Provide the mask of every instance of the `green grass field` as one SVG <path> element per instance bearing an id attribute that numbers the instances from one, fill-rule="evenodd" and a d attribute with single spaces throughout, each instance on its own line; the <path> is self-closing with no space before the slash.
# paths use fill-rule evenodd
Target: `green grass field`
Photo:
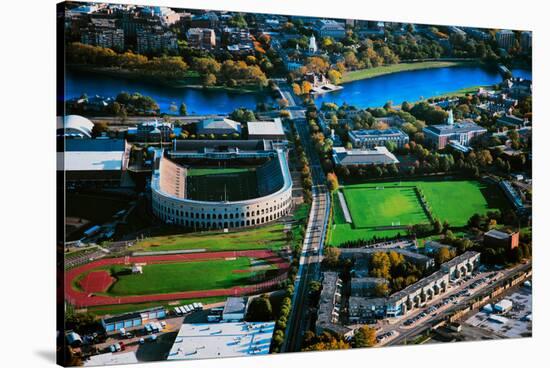
<path id="1" fill-rule="evenodd" d="M 270 224 L 262 227 L 238 231 L 234 231 L 226 233 L 218 232 L 192 233 L 151 237 L 137 243 L 132 249 L 136 251 L 165 251 L 195 249 L 205 249 L 209 251 L 236 250 L 265 249 L 270 249 L 277 250 L 285 244 L 285 235 L 283 231 L 284 227 L 282 224 Z"/>
<path id="2" fill-rule="evenodd" d="M 405 71 L 409 71 L 426 69 L 457 66 L 470 65 L 476 62 L 446 61 L 424 61 L 426 62 L 403 63 L 388 65 L 365 69 L 363 69 L 347 72 L 343 76 L 342 83 L 352 82 L 358 80 L 371 78 L 383 75 Z"/>
<path id="3" fill-rule="evenodd" d="M 207 201 L 225 201 L 223 200 L 233 201 L 244 200 L 258 196 L 257 181 L 255 170 L 243 169 L 220 169 L 210 168 L 208 169 L 190 169 L 186 180 L 187 190 L 187 196 L 191 199 Z"/>
<path id="4" fill-rule="evenodd" d="M 227 168 L 205 167 L 193 167 L 189 169 L 188 168 L 187 177 L 202 176 L 222 174 L 228 174 L 245 173 L 251 171 L 255 171 L 250 168 Z"/>
<path id="5" fill-rule="evenodd" d="M 108 294 L 114 296 L 142 295 L 177 292 L 228 288 L 239 285 L 245 285 L 258 282 L 258 277 L 265 274 L 265 270 L 250 272 L 234 272 L 241 270 L 249 270 L 252 264 L 250 258 L 244 257 L 228 260 L 214 260 L 194 262 L 149 264 L 143 267 L 143 274 L 115 274 L 117 281 L 108 289 Z M 126 268 L 122 266 L 118 266 L 113 269 L 118 272 Z M 266 267 L 272 269 L 271 264 Z"/>
<path id="6" fill-rule="evenodd" d="M 485 213 L 491 210 L 504 209 L 509 206 L 499 188 L 473 180 L 444 180 L 440 178 L 424 179 L 424 180 L 354 184 L 345 186 L 344 193 L 354 224 L 346 224 L 338 200 L 334 200 L 333 217 L 328 241 L 330 245 L 337 245 L 343 242 L 361 239 L 369 240 L 375 237 L 392 237 L 398 234 L 405 234 L 406 230 L 396 230 L 392 229 L 376 230 L 373 226 L 389 226 L 396 221 L 401 221 L 401 225 L 412 223 L 427 223 L 427 217 L 421 210 L 420 203 L 413 201 L 411 196 L 396 187 L 405 186 L 415 186 L 421 189 L 429 204 L 433 215 L 442 222 L 448 221 L 453 228 L 461 228 L 465 226 L 469 218 L 475 213 Z M 385 186 L 385 190 L 376 190 L 377 187 Z"/>
<path id="7" fill-rule="evenodd" d="M 361 228 L 386 226 L 398 223 L 403 226 L 424 223 L 429 223 L 429 219 L 422 208 L 414 188 L 408 187 L 377 189 L 374 187 L 348 187 L 343 191 L 351 214 L 353 222 L 355 228 Z"/>

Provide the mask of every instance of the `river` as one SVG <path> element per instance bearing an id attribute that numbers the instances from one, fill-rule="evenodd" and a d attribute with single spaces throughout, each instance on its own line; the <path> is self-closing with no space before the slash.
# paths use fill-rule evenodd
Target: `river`
<path id="1" fill-rule="evenodd" d="M 325 94 L 318 97 L 314 100 L 319 107 L 324 102 L 333 102 L 337 104 L 345 103 L 362 108 L 383 106 L 386 102 L 391 101 L 395 104 L 400 104 L 404 101 L 412 102 L 474 86 L 497 84 L 503 80 L 497 70 L 478 66 L 458 66 L 401 72 L 345 83 L 342 90 Z M 513 69 L 512 74 L 516 77 L 531 79 L 531 71 L 523 69 Z"/>
<path id="2" fill-rule="evenodd" d="M 499 83 L 503 79 L 495 69 L 489 69 L 478 66 L 459 66 L 455 67 L 438 68 L 394 73 L 344 84 L 344 89 L 317 97 L 315 101 L 319 107 L 323 102 L 346 103 L 362 108 L 381 106 L 388 101 L 398 104 L 404 101 L 411 102 L 473 86 Z M 274 103 L 273 99 L 265 93 L 241 93 L 215 89 L 211 90 L 169 87 L 153 83 L 85 72 L 67 71 L 65 99 L 82 96 L 85 92 L 88 96 L 97 95 L 114 98 L 120 91 L 135 92 L 152 97 L 159 105 L 162 112 L 169 112 L 172 104 L 179 106 L 181 102 L 185 102 L 189 114 L 219 114 L 228 113 L 239 107 L 254 109 L 259 102 Z M 512 69 L 513 76 L 531 79 L 531 71 L 523 69 Z"/>

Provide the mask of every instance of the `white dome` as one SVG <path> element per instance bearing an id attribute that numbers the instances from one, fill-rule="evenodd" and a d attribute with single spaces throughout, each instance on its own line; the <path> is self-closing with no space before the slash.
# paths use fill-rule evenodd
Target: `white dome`
<path id="1" fill-rule="evenodd" d="M 88 119 L 79 115 L 68 115 L 63 118 L 58 116 L 57 123 L 57 128 L 58 130 L 62 129 L 67 133 L 76 131 L 80 133 L 89 138 L 91 138 L 94 123 Z"/>

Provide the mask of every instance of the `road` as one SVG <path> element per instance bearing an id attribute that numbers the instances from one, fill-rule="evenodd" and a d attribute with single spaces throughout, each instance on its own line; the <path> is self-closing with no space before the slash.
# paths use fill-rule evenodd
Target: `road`
<path id="1" fill-rule="evenodd" d="M 498 272 L 498 277 L 491 278 L 490 282 L 484 283 L 477 288 L 471 291 L 469 295 L 462 296 L 458 297 L 454 303 L 443 306 L 411 326 L 404 326 L 405 321 L 420 314 L 431 306 L 451 295 L 454 295 L 463 290 L 468 290 L 471 284 L 487 276 L 490 272 L 483 272 L 470 280 L 457 287 L 451 289 L 449 292 L 445 293 L 444 297 L 434 301 L 426 306 L 402 318 L 395 324 L 383 326 L 380 332 L 396 331 L 393 339 L 389 339 L 382 345 L 400 345 L 405 343 L 412 338 L 420 334 L 435 324 L 443 320 L 448 316 L 454 313 L 456 309 L 461 308 L 479 296 L 492 290 L 504 280 L 525 271 L 531 267 L 530 261 L 528 264 L 521 264 L 509 269 L 503 270 Z"/>
<path id="2" fill-rule="evenodd" d="M 301 116 L 294 119 L 295 125 L 310 164 L 313 184 L 312 193 L 312 205 L 300 258 L 299 268 L 295 284 L 295 292 L 293 298 L 292 309 L 288 323 L 285 342 L 282 347 L 282 352 L 291 352 L 300 351 L 304 332 L 307 328 L 308 314 L 309 307 L 308 302 L 308 286 L 311 281 L 319 278 L 320 264 L 322 257 L 324 238 L 326 234 L 326 225 L 328 220 L 330 205 L 330 196 L 325 183 L 325 176 L 318 157 L 312 146 L 309 129 L 303 116 L 303 110 L 292 110 L 291 114 L 296 111 L 301 111 Z"/>

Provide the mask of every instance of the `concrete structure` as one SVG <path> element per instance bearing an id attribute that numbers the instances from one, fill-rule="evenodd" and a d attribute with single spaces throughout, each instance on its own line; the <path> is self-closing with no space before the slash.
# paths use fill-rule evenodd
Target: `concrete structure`
<path id="1" fill-rule="evenodd" d="M 136 32 L 137 38 L 136 42 L 137 44 L 137 52 L 143 54 L 152 53 L 156 53 L 164 51 L 172 51 L 178 49 L 177 36 L 173 32 L 165 30 L 162 26 L 143 26 L 138 28 Z"/>
<path id="2" fill-rule="evenodd" d="M 117 139 L 68 139 L 64 141 L 64 151 L 57 152 L 58 170 L 65 170 L 65 178 L 67 185 L 111 186 L 120 186 L 128 166 L 130 155 L 130 145 L 125 140 Z"/>
<path id="3" fill-rule="evenodd" d="M 62 136 L 66 138 L 91 138 L 94 125 L 90 120 L 84 117 L 77 115 L 69 115 L 57 118 L 57 135 Z"/>
<path id="4" fill-rule="evenodd" d="M 230 357 L 234 357 L 256 355 L 264 355 L 269 353 L 275 322 L 240 322 L 238 323 L 194 324 L 188 324 L 184 323 L 181 327 L 170 351 L 166 360 L 187 360 Z"/>
<path id="5" fill-rule="evenodd" d="M 495 33 L 497 34 L 495 35 L 497 43 L 499 47 L 504 49 L 507 50 L 514 46 L 515 39 L 515 35 L 513 31 L 509 30 L 501 30 Z"/>
<path id="6" fill-rule="evenodd" d="M 397 292 L 387 297 L 379 298 L 370 298 L 355 296 L 351 296 L 348 301 L 349 319 L 351 323 L 364 323 L 372 321 L 376 319 L 404 315 L 415 308 L 422 307 L 430 300 L 446 290 L 450 283 L 463 277 L 470 274 L 479 265 L 480 259 L 480 253 L 469 251 L 443 264 L 439 270 L 400 291 Z"/>
<path id="7" fill-rule="evenodd" d="M 100 321 L 106 333 L 119 331 L 122 327 L 126 329 L 136 327 L 141 327 L 151 320 L 162 318 L 166 318 L 166 310 L 162 307 L 157 307 L 153 308 L 147 309 L 141 311 L 128 313 L 109 317 L 105 317 Z"/>
<path id="8" fill-rule="evenodd" d="M 83 366 L 87 367 L 96 366 L 124 365 L 129 364 L 135 364 L 139 363 L 136 355 L 136 351 L 127 351 L 129 352 L 115 353 L 111 352 L 92 356 L 87 360 L 83 362 Z"/>
<path id="9" fill-rule="evenodd" d="M 282 123 L 280 118 L 276 118 L 272 121 L 263 121 L 249 122 L 247 123 L 248 131 L 248 139 L 253 140 L 261 139 L 272 140 L 286 140 L 286 136 L 283 128 Z"/>
<path id="10" fill-rule="evenodd" d="M 488 130 L 472 122 L 467 121 L 463 121 L 458 123 L 450 124 L 432 125 L 424 128 L 423 131 L 424 132 L 426 141 L 434 147 L 438 149 L 444 148 L 449 144 L 451 140 L 455 141 L 459 144 L 467 147 L 472 139 L 486 133 Z"/>
<path id="11" fill-rule="evenodd" d="M 115 19 L 91 18 L 88 25 L 80 30 L 81 36 L 80 41 L 84 44 L 109 48 L 119 51 L 124 50 L 124 33 L 123 29 L 119 28 Z"/>
<path id="12" fill-rule="evenodd" d="M 377 146 L 385 146 L 387 142 L 393 142 L 400 148 L 409 142 L 409 138 L 407 134 L 398 129 L 392 128 L 393 129 L 375 130 L 353 130 L 348 132 L 348 136 L 350 141 L 354 147 L 367 148 L 373 148 Z"/>
<path id="13" fill-rule="evenodd" d="M 165 222 L 193 228 L 208 229 L 239 228 L 260 225 L 274 221 L 288 214 L 292 207 L 292 183 L 285 148 L 270 141 L 235 141 L 231 140 L 215 141 L 174 141 L 170 150 L 159 149 L 155 151 L 153 176 L 151 181 L 153 213 Z M 245 159 L 264 160 L 264 164 L 257 168 L 258 190 L 260 197 L 236 201 L 204 201 L 188 199 L 186 191 L 187 168 L 172 161 L 179 159 L 222 160 L 234 160 Z"/>
<path id="14" fill-rule="evenodd" d="M 353 335 L 353 330 L 350 329 L 344 326 L 339 322 L 340 312 L 342 304 L 342 281 L 338 276 L 338 272 L 323 272 L 322 287 L 315 328 L 317 334 L 327 331 L 346 336 Z"/>
<path id="15" fill-rule="evenodd" d="M 360 165 L 376 165 L 395 164 L 399 163 L 398 159 L 385 147 L 375 147 L 371 150 L 357 149 L 348 150 L 343 147 L 333 147 L 333 158 L 335 165 L 349 166 Z"/>
<path id="16" fill-rule="evenodd" d="M 519 247 L 519 232 L 509 233 L 493 229 L 485 233 L 483 240 L 485 245 L 491 247 L 501 248 L 508 249 L 513 249 Z"/>
<path id="17" fill-rule="evenodd" d="M 193 48 L 204 49 L 211 49 L 215 48 L 216 44 L 216 39 L 215 30 L 208 28 L 191 28 L 186 33 L 187 37 L 188 45 Z"/>
<path id="18" fill-rule="evenodd" d="M 234 322 L 243 321 L 246 314 L 248 302 L 248 297 L 229 297 L 226 301 L 222 314 L 222 320 L 225 322 Z"/>
<path id="19" fill-rule="evenodd" d="M 197 134 L 208 134 L 221 135 L 225 134 L 229 135 L 234 134 L 241 134 L 241 123 L 232 120 L 227 118 L 213 118 L 200 121 L 197 125 Z"/>

